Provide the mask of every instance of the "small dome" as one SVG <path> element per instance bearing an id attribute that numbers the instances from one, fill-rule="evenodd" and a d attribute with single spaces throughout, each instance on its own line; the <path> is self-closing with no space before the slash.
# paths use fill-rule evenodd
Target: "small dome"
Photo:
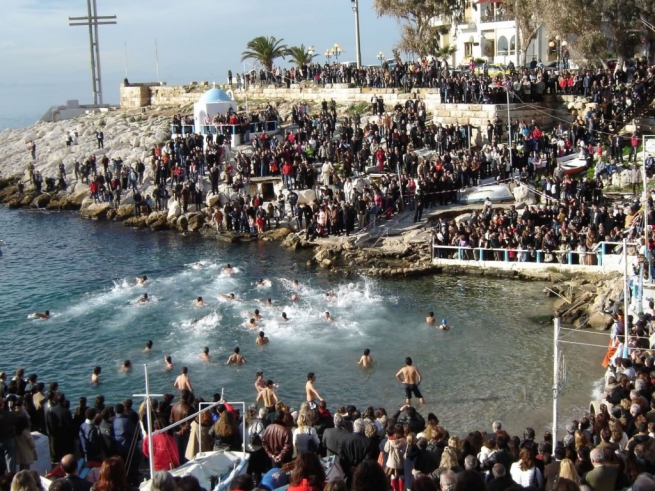
<path id="1" fill-rule="evenodd" d="M 204 93 L 200 98 L 199 102 L 205 103 L 228 102 L 234 101 L 227 93 L 217 88 L 212 88 Z"/>

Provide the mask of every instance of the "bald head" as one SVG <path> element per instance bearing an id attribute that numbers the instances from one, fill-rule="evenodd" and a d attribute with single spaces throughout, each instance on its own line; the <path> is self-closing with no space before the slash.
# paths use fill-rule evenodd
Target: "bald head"
<path id="1" fill-rule="evenodd" d="M 635 481 L 632 487 L 632 491 L 655 491 L 655 483 L 652 478 L 649 474 L 640 474 Z"/>
<path id="2" fill-rule="evenodd" d="M 592 450 L 590 454 L 590 458 L 593 464 L 603 464 L 605 460 L 603 450 L 597 448 Z"/>
<path id="3" fill-rule="evenodd" d="M 492 469 L 492 473 L 494 477 L 494 478 L 498 478 L 503 477 L 506 475 L 506 470 L 504 465 L 499 463 L 494 464 L 494 465 Z"/>
<path id="4" fill-rule="evenodd" d="M 442 490 L 450 490 L 454 488 L 456 481 L 456 473 L 451 470 L 447 470 L 440 475 L 439 483 Z"/>
<path id="5" fill-rule="evenodd" d="M 60 463 L 61 467 L 67 475 L 73 475 L 77 474 L 78 469 L 77 462 L 73 454 L 67 454 L 61 459 Z"/>

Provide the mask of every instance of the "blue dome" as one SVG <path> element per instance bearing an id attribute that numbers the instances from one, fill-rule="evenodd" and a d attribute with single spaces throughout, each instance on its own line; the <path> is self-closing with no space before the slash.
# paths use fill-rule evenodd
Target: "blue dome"
<path id="1" fill-rule="evenodd" d="M 226 92 L 217 88 L 212 88 L 203 94 L 199 101 L 199 102 L 208 103 L 225 102 L 229 102 L 233 101 Z"/>

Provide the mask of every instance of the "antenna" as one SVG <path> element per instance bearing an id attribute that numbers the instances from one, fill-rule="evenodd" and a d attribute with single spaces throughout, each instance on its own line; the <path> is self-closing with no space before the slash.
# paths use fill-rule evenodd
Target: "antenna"
<path id="1" fill-rule="evenodd" d="M 97 11 L 96 0 L 87 0 L 87 16 L 83 17 L 69 17 L 69 26 L 88 26 L 89 30 L 89 40 L 91 60 L 92 86 L 93 90 L 94 104 L 98 105 L 103 103 L 102 94 L 101 73 L 98 34 L 98 25 L 105 25 L 116 24 L 116 16 L 98 16 Z"/>

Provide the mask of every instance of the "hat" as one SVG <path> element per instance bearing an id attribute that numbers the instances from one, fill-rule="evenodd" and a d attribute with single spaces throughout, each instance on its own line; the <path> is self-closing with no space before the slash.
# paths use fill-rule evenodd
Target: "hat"
<path id="1" fill-rule="evenodd" d="M 442 324 L 447 324 L 446 319 L 442 319 Z"/>

